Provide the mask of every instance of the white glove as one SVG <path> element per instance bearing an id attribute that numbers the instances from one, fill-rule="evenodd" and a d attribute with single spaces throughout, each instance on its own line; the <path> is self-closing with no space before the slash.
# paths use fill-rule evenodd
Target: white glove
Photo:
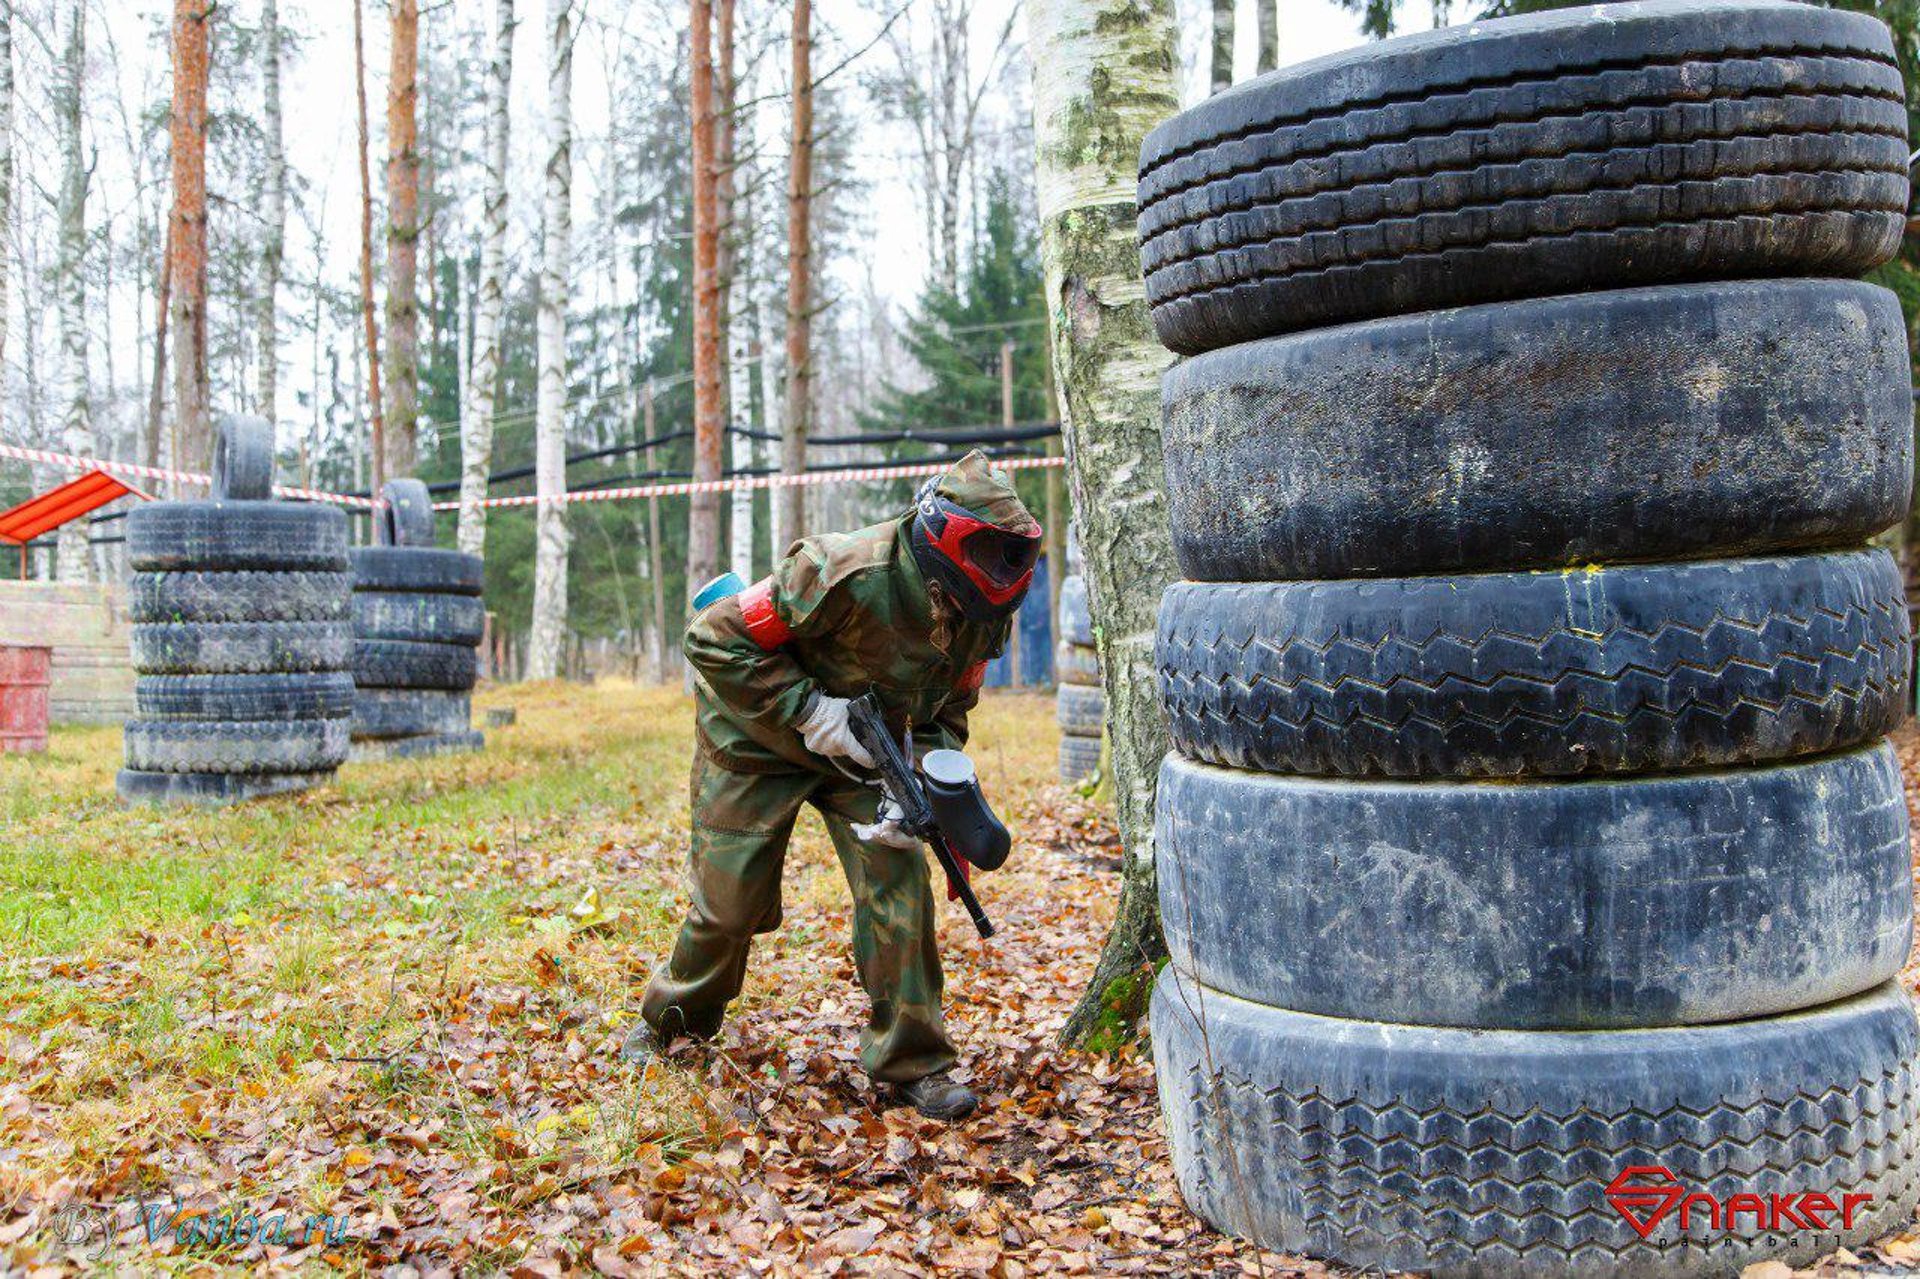
<path id="1" fill-rule="evenodd" d="M 874 767 L 874 760 L 853 734 L 849 722 L 850 700 L 824 694 L 817 695 L 807 714 L 796 726 L 809 750 L 826 757 L 845 757 L 866 768 Z"/>
<path id="2" fill-rule="evenodd" d="M 906 816 L 904 810 L 888 798 L 882 802 L 876 822 L 870 825 L 853 824 L 851 828 L 856 838 L 865 843 L 873 843 L 900 850 L 913 851 L 920 847 L 921 841 L 905 830 L 900 824 L 900 819 Z"/>

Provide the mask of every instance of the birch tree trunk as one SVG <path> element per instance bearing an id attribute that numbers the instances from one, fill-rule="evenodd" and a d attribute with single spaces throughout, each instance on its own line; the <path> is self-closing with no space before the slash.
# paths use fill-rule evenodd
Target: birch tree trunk
<path id="1" fill-rule="evenodd" d="M 386 352 L 385 357 L 384 473 L 390 477 L 411 476 L 416 470 L 419 348 L 418 256 L 420 233 L 420 158 L 417 129 L 419 0 L 392 0 L 390 29 L 391 48 L 388 96 Z"/>
<path id="2" fill-rule="evenodd" d="M 1212 35 L 1210 77 L 1210 90 L 1217 93 L 1233 84 L 1234 0 L 1212 0 Z"/>
<path id="3" fill-rule="evenodd" d="M 1256 73 L 1264 74 L 1277 68 L 1278 12 L 1281 0 L 1255 0 L 1257 16 L 1257 38 Z"/>
<path id="4" fill-rule="evenodd" d="M 10 259 L 7 246 L 13 243 L 14 200 L 13 195 L 14 75 L 12 49 L 13 0 L 0 0 L 0 369 L 4 369 L 9 326 L 11 278 L 9 273 Z"/>
<path id="5" fill-rule="evenodd" d="M 731 268 L 727 291 L 727 350 L 729 419 L 733 429 L 730 448 L 732 470 L 739 472 L 752 468 L 755 440 L 747 432 L 751 430 L 750 330 L 752 319 L 747 290 L 753 249 L 749 239 L 741 235 L 730 254 Z M 732 490 L 730 520 L 730 568 L 745 581 L 753 581 L 754 490 L 745 487 Z M 743 197 L 735 201 L 735 227 L 751 226 L 751 202 Z"/>
<path id="6" fill-rule="evenodd" d="M 84 151 L 82 112 L 84 85 L 86 0 L 63 0 L 61 19 L 65 34 L 53 104 L 62 172 L 57 204 L 58 242 L 54 284 L 60 341 L 60 400 L 62 449 L 70 453 L 88 456 L 95 451 L 90 390 L 86 273 L 86 235 L 85 214 L 89 166 Z M 56 575 L 60 580 L 85 581 L 92 577 L 86 521 L 76 519 L 59 527 L 56 546 Z"/>
<path id="7" fill-rule="evenodd" d="M 722 470 L 724 426 L 719 313 L 722 303 L 720 280 L 714 72 L 712 51 L 713 17 L 711 0 L 691 0 L 691 82 L 692 170 L 694 428 L 693 479 L 697 482 L 718 481 Z M 694 493 L 689 500 L 689 557 L 685 587 L 693 593 L 720 571 L 720 496 L 714 491 Z"/>
<path id="8" fill-rule="evenodd" d="M 172 42 L 173 95 L 169 122 L 173 201 L 169 234 L 174 378 L 175 466 L 192 472 L 211 469 L 212 442 L 207 357 L 206 173 L 207 97 L 213 0 L 174 0 Z"/>
<path id="9" fill-rule="evenodd" d="M 261 23 L 265 53 L 263 67 L 263 127 L 267 148 L 264 197 L 261 213 L 264 224 L 257 326 L 259 361 L 257 385 L 258 412 L 271 423 L 277 423 L 277 293 L 282 273 L 285 237 L 287 165 L 284 146 L 281 95 L 282 36 L 277 14 L 278 0 L 263 0 Z"/>
<path id="10" fill-rule="evenodd" d="M 566 408 L 568 270 L 570 265 L 572 0 L 548 0 L 548 135 L 537 336 L 536 469 L 537 514 L 534 599 L 526 674 L 533 680 L 558 676 L 568 617 L 567 573 L 570 536 L 566 521 Z"/>
<path id="11" fill-rule="evenodd" d="M 484 555 L 487 509 L 479 504 L 487 497 L 487 479 L 491 465 L 501 352 L 500 328 L 504 311 L 504 254 L 507 226 L 507 179 L 510 95 L 515 21 L 513 0 L 497 0 L 495 46 L 488 72 L 487 122 L 483 208 L 484 227 L 478 304 L 474 324 L 472 372 L 462 420 L 462 467 L 458 539 L 459 550 L 472 555 Z"/>
<path id="12" fill-rule="evenodd" d="M 791 47 L 792 122 L 788 192 L 788 286 L 787 305 L 785 425 L 782 435 L 782 472 L 796 477 L 807 468 L 807 442 L 811 416 L 811 297 L 812 257 L 811 224 L 813 127 L 811 53 L 811 0 L 793 0 Z M 776 523 L 782 544 L 789 544 L 806 534 L 805 488 L 795 483 L 777 490 Z"/>
<path id="13" fill-rule="evenodd" d="M 1037 195 L 1052 354 L 1106 694 L 1115 804 L 1125 849 L 1118 914 L 1088 990 L 1063 1029 L 1064 1039 L 1104 1046 L 1129 1035 L 1144 1007 L 1155 962 L 1166 953 L 1157 908 L 1152 804 L 1158 767 L 1167 747 L 1154 670 L 1155 615 L 1162 590 L 1175 576 L 1162 469 L 1158 382 L 1172 358 L 1155 339 L 1146 307 L 1136 237 L 1136 162 L 1144 133 L 1177 108 L 1175 34 L 1172 0 L 1029 0 Z"/>

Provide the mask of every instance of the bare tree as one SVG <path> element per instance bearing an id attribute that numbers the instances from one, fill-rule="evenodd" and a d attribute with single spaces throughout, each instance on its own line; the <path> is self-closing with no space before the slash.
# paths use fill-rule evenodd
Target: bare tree
<path id="1" fill-rule="evenodd" d="M 284 142 L 281 94 L 282 34 L 278 17 L 278 0 L 263 0 L 261 24 L 263 45 L 263 129 L 267 151 L 262 219 L 264 223 L 257 319 L 259 358 L 257 385 L 258 413 L 277 426 L 278 342 L 278 290 L 282 273 L 285 239 L 287 164 Z"/>
<path id="2" fill-rule="evenodd" d="M 1278 64 L 1278 13 L 1281 0 L 1254 0 L 1257 19 L 1257 34 L 1256 73 L 1263 74 L 1275 70 Z"/>
<path id="3" fill-rule="evenodd" d="M 787 207 L 788 267 L 785 422 L 782 434 L 782 471 L 795 478 L 806 472 L 808 434 L 811 416 L 811 287 L 813 266 L 811 220 L 813 173 L 813 104 L 811 0 L 793 0 L 791 47 L 792 116 Z M 797 482 L 778 491 L 776 528 L 783 547 L 806 534 L 805 491 Z"/>
<path id="4" fill-rule="evenodd" d="M 1153 833 L 1153 800 L 1158 767 L 1166 748 L 1153 659 L 1156 610 L 1163 588 L 1176 576 L 1162 475 L 1158 380 L 1172 358 L 1156 342 L 1146 307 L 1136 239 L 1135 164 L 1145 132 L 1178 107 L 1172 0 L 1032 0 L 1029 5 L 1034 91 L 1033 105 L 1043 262 L 1052 323 L 1051 346 L 1072 469 L 1070 479 L 1094 610 L 1107 703 L 1116 813 L 1126 850 L 1118 914 L 1089 988 L 1062 1034 L 1082 1039 L 1102 1014 L 1135 1018 L 1142 1012 L 1154 965 L 1165 953 L 1157 904 Z"/>
<path id="5" fill-rule="evenodd" d="M 420 158 L 417 129 L 419 0 L 393 0 L 391 11 L 391 46 L 388 97 L 386 350 L 385 355 L 384 473 L 389 476 L 411 475 L 415 469 L 419 386 L 418 252 L 420 235 Z"/>
<path id="6" fill-rule="evenodd" d="M 691 38 L 692 220 L 694 275 L 693 324 L 694 399 L 694 481 L 709 482 L 719 480 L 723 466 L 724 416 L 720 335 L 721 305 L 714 75 L 713 54 L 713 8 L 711 0 L 691 0 Z M 689 555 L 686 584 L 691 592 L 720 572 L 720 497 L 715 491 L 693 493 L 689 501 Z"/>
<path id="7" fill-rule="evenodd" d="M 558 676 L 568 617 L 567 573 L 570 536 L 566 520 L 566 428 L 568 272 L 570 268 L 572 0 L 548 0 L 548 152 L 546 164 L 537 337 L 536 450 L 537 511 L 534 595 L 526 674 L 534 680 Z"/>
<path id="8" fill-rule="evenodd" d="M 501 353 L 501 324 L 504 313 L 504 265 L 508 207 L 507 176 L 515 0 L 497 0 L 494 54 L 488 67 L 483 243 L 469 387 L 463 407 L 462 458 L 458 545 L 466 554 L 483 555 L 485 546 L 487 479 L 491 464 Z"/>
<path id="9" fill-rule="evenodd" d="M 88 336 L 86 203 L 91 168 L 85 149 L 83 130 L 86 0 L 64 0 L 60 21 L 65 30 L 53 101 L 62 176 L 56 201 L 58 244 L 54 283 L 60 340 L 62 447 L 69 453 L 85 455 L 94 451 Z M 85 581 L 91 577 L 87 525 L 73 520 L 59 528 L 56 546 L 56 575 L 63 580 Z"/>
<path id="10" fill-rule="evenodd" d="M 783 439 L 777 367 L 772 345 L 774 330 L 772 290 L 761 291 L 755 310 L 754 347 L 761 398 L 763 431 L 776 439 Z M 769 490 L 768 547 L 768 564 L 777 564 L 785 549 L 781 536 L 778 497 L 783 490 Z M 769 443 L 766 451 L 770 454 L 774 445 Z"/>
<path id="11" fill-rule="evenodd" d="M 173 255 L 173 225 L 169 221 L 159 265 L 155 305 L 155 325 L 145 429 L 145 464 L 157 468 L 160 463 L 167 366 L 168 332 L 172 274 L 169 265 Z"/>
<path id="12" fill-rule="evenodd" d="M 11 242 L 14 216 L 14 194 L 13 190 L 14 74 L 12 48 L 13 0 L 0 0 L 0 369 L 4 369 L 9 323 L 10 285 L 9 260 L 3 246 Z"/>
<path id="13" fill-rule="evenodd" d="M 207 357 L 207 204 L 206 177 L 207 97 L 210 62 L 210 29 L 216 0 L 174 0 L 172 35 L 173 88 L 170 133 L 173 203 L 168 239 L 175 389 L 174 410 L 176 428 L 175 464 L 183 469 L 204 471 L 211 467 L 212 442 Z"/>
<path id="14" fill-rule="evenodd" d="M 1210 72 L 1210 91 L 1217 93 L 1233 84 L 1234 0 L 1212 0 L 1212 34 Z"/>
<path id="15" fill-rule="evenodd" d="M 372 433 L 367 451 L 371 466 L 370 487 L 377 492 L 386 479 L 384 429 L 377 323 L 375 318 L 372 252 L 372 194 L 369 159 L 369 132 L 364 49 L 363 1 L 354 0 L 353 19 L 361 210 L 359 284 L 367 379 L 367 401 Z"/>
<path id="16" fill-rule="evenodd" d="M 1013 3 L 984 70 L 976 77 L 972 64 L 970 32 L 974 9 L 973 0 L 922 0 L 932 26 L 923 44 L 908 25 L 889 26 L 887 37 L 897 65 L 893 75 L 873 78 L 871 85 L 889 111 L 912 126 L 921 166 L 928 249 L 939 285 L 949 293 L 957 292 L 960 268 L 960 226 L 966 175 L 971 171 L 977 148 L 980 110 L 1010 48 L 1021 6 Z"/>

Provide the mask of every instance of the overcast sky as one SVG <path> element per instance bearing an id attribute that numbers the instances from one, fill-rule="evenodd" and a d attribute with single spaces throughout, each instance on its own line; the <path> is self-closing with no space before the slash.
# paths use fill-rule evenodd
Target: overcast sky
<path id="1" fill-rule="evenodd" d="M 287 277 L 311 280 L 318 248 L 329 284 L 351 290 L 357 283 L 359 217 L 350 0 L 280 0 L 283 24 L 304 38 L 284 74 L 285 134 L 290 162 L 307 186 L 303 202 L 323 242 L 297 217 L 288 228 Z M 89 109 L 98 158 L 89 211 L 90 226 L 113 217 L 118 238 L 127 235 L 135 185 L 125 167 L 120 105 L 163 99 L 171 82 L 166 47 L 153 33 L 166 30 L 171 0 L 92 0 Z M 841 292 L 856 295 L 870 288 L 895 311 L 912 303 L 926 281 L 927 265 L 911 135 L 882 122 L 869 112 L 857 116 L 853 161 L 867 187 L 857 259 L 841 263 Z M 582 251 L 607 131 L 610 53 L 624 39 L 668 43 L 675 32 L 660 29 L 659 6 L 619 0 L 575 0 L 582 10 L 574 69 L 576 301 L 590 305 L 614 289 Z M 540 176 L 545 134 L 547 0 L 520 0 L 515 72 L 510 253 L 529 265 L 539 225 Z M 1280 0 L 1280 58 L 1283 66 L 1359 43 L 1356 17 L 1331 0 Z M 868 44 L 900 0 L 816 0 L 816 73 Z M 367 0 L 367 54 L 374 182 L 382 183 L 387 29 L 385 0 Z M 1185 95 L 1189 103 L 1204 95 L 1210 0 L 1178 0 Z M 50 191 L 58 177 L 41 99 L 22 100 L 20 157 L 27 177 Z M 424 0 L 425 22 L 443 31 L 489 31 L 496 0 Z M 112 325 L 114 359 L 135 361 L 132 282 L 116 280 L 111 321 L 95 316 L 96 334 Z M 982 63 L 1018 0 L 977 0 L 972 46 Z M 763 150 L 784 167 L 787 110 L 778 99 L 759 108 Z M 282 349 L 284 387 L 310 393 L 315 372 L 310 351 L 287 344 Z M 1238 71 L 1252 74 L 1255 32 L 1253 0 L 1240 0 L 1237 24 Z M 747 21 L 786 27 L 786 0 L 739 0 Z M 43 61 L 52 36 L 29 31 L 16 37 L 16 55 Z M 1420 29 L 1430 23 L 1430 0 L 1401 0 L 1402 28 Z M 847 86 L 863 68 L 889 66 L 890 53 L 881 44 L 841 74 Z M 256 23 L 260 0 L 224 0 L 240 22 Z M 758 92 L 779 92 L 786 61 L 781 49 Z M 1003 92 L 990 98 L 985 114 L 1006 119 L 1015 104 Z M 147 175 L 147 190 L 164 195 L 162 175 Z M 462 190 L 477 206 L 477 175 Z M 1027 26 L 1021 17 L 1012 28 L 1023 45 Z M 38 4 L 19 10 L 30 22 Z M 121 386 L 133 384 L 122 363 Z M 288 404 L 283 419 L 303 412 Z"/>
<path id="2" fill-rule="evenodd" d="M 301 56 L 286 72 L 287 140 L 291 163 L 313 184 L 309 202 L 324 208 L 323 231 L 333 248 L 327 255 L 352 270 L 358 227 L 351 25 L 347 0 L 282 0 L 283 23 L 307 36 Z M 882 260 L 906 268 L 882 273 L 882 287 L 904 300 L 918 292 L 924 273 L 912 171 L 902 162 L 911 141 L 903 132 L 866 123 L 855 161 L 873 189 L 874 250 Z M 621 0 L 583 0 L 586 14 L 575 61 L 574 123 L 583 140 L 605 133 L 607 108 L 606 57 L 610 27 L 633 27 L 632 8 Z M 517 170 L 531 179 L 536 174 L 545 98 L 544 0 L 521 0 L 514 105 Z M 1280 54 L 1283 65 L 1358 43 L 1355 17 L 1332 0 L 1281 0 Z M 166 0 L 103 0 L 102 10 L 116 30 L 114 43 L 124 64 L 115 68 L 127 83 L 166 83 L 166 66 L 144 65 L 164 55 L 143 37 L 171 8 Z M 818 0 L 818 21 L 845 49 L 864 46 L 878 28 L 875 6 L 856 0 Z M 1179 0 L 1186 96 L 1190 102 L 1204 90 L 1203 48 L 1209 29 L 1208 0 Z M 372 0 L 368 6 L 368 60 L 378 182 L 386 51 L 384 5 Z M 441 0 L 428 4 L 426 22 L 483 25 L 490 21 L 494 0 Z M 1015 0 L 981 0 L 976 18 L 975 50 L 988 49 Z M 1239 72 L 1252 74 L 1254 33 L 1252 5 L 1242 0 L 1237 25 Z M 589 148 L 577 150 L 576 220 L 584 219 L 593 196 Z M 515 195 L 514 224 L 526 236 L 537 226 L 537 193 L 523 183 Z M 1425 0 L 1401 0 L 1408 26 L 1423 26 L 1428 19 Z M 258 0 L 231 0 L 237 11 L 250 18 Z M 777 106 L 766 111 L 766 126 L 780 124 Z M 885 49 L 874 49 L 866 58 L 884 60 Z M 295 245 L 296 260 L 312 261 Z M 1024 39 L 1023 21 L 1015 26 L 1016 37 Z"/>

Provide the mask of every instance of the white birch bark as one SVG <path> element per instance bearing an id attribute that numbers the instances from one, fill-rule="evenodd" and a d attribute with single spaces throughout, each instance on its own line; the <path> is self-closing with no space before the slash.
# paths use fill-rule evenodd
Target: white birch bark
<path id="1" fill-rule="evenodd" d="M 727 299 L 727 326 L 730 434 L 730 466 L 737 472 L 752 467 L 756 441 L 742 432 L 751 428 L 750 316 L 748 279 L 752 269 L 752 236 L 740 233 L 734 247 Z M 730 494 L 730 569 L 744 581 L 753 581 L 753 490 L 739 487 Z M 751 198 L 752 175 L 742 168 L 735 187 L 744 193 L 735 200 L 734 224 L 737 229 L 752 226 Z"/>
<path id="2" fill-rule="evenodd" d="M 484 554 L 487 509 L 479 504 L 487 495 L 487 477 L 491 467 L 500 361 L 500 330 L 504 309 L 504 256 L 507 216 L 507 176 L 513 32 L 515 27 L 514 0 L 498 0 L 494 54 L 489 67 L 482 254 L 478 304 L 474 322 L 472 370 L 462 416 L 462 466 L 458 536 L 459 550 L 474 555 Z"/>
<path id="3" fill-rule="evenodd" d="M 0 369 L 4 369 L 9 328 L 11 277 L 11 255 L 8 248 L 14 243 L 13 222 L 13 152 L 14 78 L 12 48 L 12 0 L 0 0 Z"/>
<path id="4" fill-rule="evenodd" d="M 567 573 L 570 538 L 563 499 L 566 489 L 566 309 L 570 257 L 572 0 L 548 0 L 548 135 L 537 334 L 536 483 L 537 504 L 535 578 L 527 673 L 530 679 L 552 678 L 559 675 L 568 614 Z"/>
<path id="5" fill-rule="evenodd" d="M 63 171 L 57 200 L 58 240 L 55 286 L 60 345 L 60 400 L 62 447 L 66 452 L 85 455 L 94 451 L 86 305 L 86 238 L 85 211 L 89 172 L 82 127 L 85 51 L 85 0 L 64 0 L 60 19 L 65 36 L 53 106 Z M 56 573 L 61 580 L 84 581 L 92 577 L 87 523 L 83 518 L 62 526 L 57 534 Z"/>
<path id="6" fill-rule="evenodd" d="M 277 376 L 278 370 L 277 295 L 282 273 L 285 239 L 287 166 L 284 146 L 281 95 L 282 36 L 277 13 L 277 0 L 262 0 L 261 28 L 264 46 L 262 126 L 268 150 L 261 215 L 264 223 L 257 325 L 259 360 L 257 383 L 258 413 L 277 426 Z"/>
<path id="7" fill-rule="evenodd" d="M 1171 0 L 1029 0 L 1037 190 L 1052 353 L 1060 393 L 1074 505 L 1085 556 L 1106 694 L 1116 814 L 1127 851 L 1119 911 L 1089 990 L 1062 1035 L 1082 1040 L 1108 1009 L 1131 1021 L 1143 1010 L 1154 958 L 1165 953 L 1159 929 L 1153 854 L 1153 799 L 1158 766 L 1166 748 L 1154 667 L 1155 612 L 1163 589 L 1177 574 L 1172 555 L 1160 446 L 1158 381 L 1172 358 L 1156 341 L 1147 312 L 1136 238 L 1136 161 L 1144 133 L 1177 108 L 1175 17 Z"/>

